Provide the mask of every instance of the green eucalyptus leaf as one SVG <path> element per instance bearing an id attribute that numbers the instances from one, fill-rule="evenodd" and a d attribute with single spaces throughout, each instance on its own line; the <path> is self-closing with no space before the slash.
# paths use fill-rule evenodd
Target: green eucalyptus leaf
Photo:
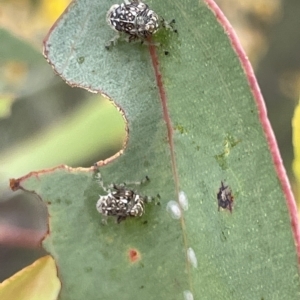
<path id="1" fill-rule="evenodd" d="M 139 181 L 148 175 L 150 183 L 132 188 L 140 195 L 155 196 L 160 195 L 160 205 L 146 203 L 146 213 L 140 218 L 129 218 L 118 225 L 113 217 L 104 226 L 96 209 L 98 197 L 105 194 L 95 179 L 94 169 L 71 169 L 64 167 L 28 175 L 12 183 L 27 190 L 34 191 L 48 204 L 50 233 L 43 245 L 55 257 L 62 282 L 61 299 L 298 299 L 300 290 L 297 256 L 286 200 L 279 181 L 249 82 L 237 54 L 233 49 L 230 40 L 212 12 L 205 3 L 193 0 L 181 1 L 148 1 L 149 6 L 166 20 L 175 18 L 178 34 L 161 30 L 153 39 L 161 45 L 157 47 L 121 41 L 109 51 L 104 46 L 115 34 L 106 23 L 106 14 L 113 1 L 78 0 L 71 5 L 52 28 L 45 42 L 45 55 L 56 71 L 70 84 L 106 94 L 122 109 L 128 122 L 129 135 L 125 151 L 117 159 L 97 163 L 105 184 Z M 181 209 L 178 203 L 179 195 L 186 201 Z"/>

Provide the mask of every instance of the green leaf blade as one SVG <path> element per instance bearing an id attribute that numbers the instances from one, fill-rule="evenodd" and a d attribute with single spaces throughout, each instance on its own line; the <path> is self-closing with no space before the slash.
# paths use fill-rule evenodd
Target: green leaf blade
<path id="1" fill-rule="evenodd" d="M 93 1 L 76 1 L 58 22 L 45 42 L 45 54 L 58 73 L 71 84 L 109 95 L 125 113 L 128 121 L 129 137 L 125 152 L 116 160 L 99 168 L 106 184 L 140 180 L 146 175 L 150 177 L 150 183 L 137 189 L 143 195 L 155 196 L 159 192 L 162 206 L 147 205 L 143 218 L 133 218 L 116 225 L 111 219 L 107 226 L 101 225 L 101 219 L 95 207 L 99 194 L 104 194 L 93 178 L 92 168 L 78 171 L 61 169 L 20 180 L 22 188 L 36 191 L 44 201 L 49 202 L 50 226 L 51 233 L 45 244 L 58 263 L 63 284 L 62 299 L 94 299 L 96 295 L 104 299 L 182 299 L 185 291 L 190 291 L 196 299 L 298 299 L 300 290 L 297 257 L 286 201 L 278 180 L 252 92 L 239 60 L 222 28 L 204 4 L 191 0 L 183 2 L 148 2 L 154 10 L 176 18 L 179 36 L 170 35 L 166 44 L 171 54 L 166 56 L 163 48 L 157 49 L 159 66 L 162 82 L 153 71 L 154 57 L 149 55 L 146 47 L 136 44 L 120 43 L 109 52 L 103 47 L 113 34 L 105 23 L 105 14 L 112 3 Z M 184 191 L 189 201 L 189 208 L 178 221 L 172 218 L 165 208 L 170 200 L 178 200 L 178 191 Z M 230 187 L 234 198 L 233 211 L 218 209 L 217 194 L 222 182 Z M 195 253 L 198 263 L 196 269 L 188 260 L 187 252 L 190 247 Z M 133 264 L 129 259 L 130 248 L 141 254 L 141 259 Z M 161 95 L 166 91 L 167 103 Z M 156 38 L 164 42 L 165 38 L 160 35 Z"/>

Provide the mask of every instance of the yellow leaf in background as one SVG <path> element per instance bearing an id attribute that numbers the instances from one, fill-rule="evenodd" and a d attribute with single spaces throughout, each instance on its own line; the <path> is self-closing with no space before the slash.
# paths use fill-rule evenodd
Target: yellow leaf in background
<path id="1" fill-rule="evenodd" d="M 14 86 L 15 90 L 16 88 L 21 86 L 26 78 L 27 73 L 28 71 L 28 67 L 26 63 L 25 62 L 15 61 L 6 61 L 2 66 L 0 74 L 0 78 L 7 84 L 5 85 Z"/>
<path id="2" fill-rule="evenodd" d="M 299 186 L 300 184 L 300 101 L 295 109 L 294 114 L 292 121 L 293 139 L 294 157 L 293 166 L 293 170 Z"/>
<path id="3" fill-rule="evenodd" d="M 300 218 L 300 210 L 299 206 L 300 202 L 300 102 L 299 102 L 295 109 L 294 114 L 292 121 L 293 143 L 294 154 L 293 169 L 294 174 L 296 179 L 292 184 L 293 191 L 297 202 L 299 218 Z"/>
<path id="4" fill-rule="evenodd" d="M 39 1 L 23 0 L 11 0 L 9 1 L 0 1 L 0 26 L 6 29 L 12 33 L 26 40 L 35 45 L 40 49 L 43 39 L 50 28 L 67 7 L 71 0 L 43 0 Z"/>
<path id="5" fill-rule="evenodd" d="M 6 118 L 10 116 L 11 112 L 11 108 L 13 103 L 15 99 L 14 99 L 13 95 L 1 95 L 0 93 L 0 119 L 2 118 Z"/>
<path id="6" fill-rule="evenodd" d="M 50 0 L 52 1 L 47 0 L 43 0 L 41 3 L 41 11 L 42 11 L 44 15 L 50 23 L 54 23 L 56 20 L 62 13 L 66 8 L 70 2 L 70 0 Z"/>
<path id="7" fill-rule="evenodd" d="M 54 259 L 49 255 L 41 258 L 34 262 L 32 265 L 28 266 L 0 284 L 0 300 L 56 300 L 60 291 L 61 284 L 57 276 L 57 270 Z"/>

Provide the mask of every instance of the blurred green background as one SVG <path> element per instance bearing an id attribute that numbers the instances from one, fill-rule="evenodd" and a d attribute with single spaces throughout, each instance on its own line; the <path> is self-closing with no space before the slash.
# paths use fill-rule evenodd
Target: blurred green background
<path id="1" fill-rule="evenodd" d="M 105 98 L 77 88 L 71 88 L 55 74 L 42 55 L 42 42 L 49 29 L 68 4 L 68 0 L 0 0 L 0 162 L 0 282 L 44 254 L 43 250 L 38 247 L 38 241 L 47 229 L 47 210 L 37 196 L 20 192 L 11 192 L 8 185 L 9 178 L 17 178 L 29 172 L 64 164 L 74 167 L 89 167 L 95 162 L 108 157 L 120 150 L 125 138 L 125 129 L 124 120 L 115 107 Z M 217 0 L 220 6 L 236 31 L 247 54 L 255 70 L 256 76 L 266 103 L 269 117 L 275 133 L 286 169 L 293 184 L 294 180 L 291 168 L 293 157 L 291 121 L 294 109 L 299 97 L 300 83 L 300 0 L 246 0 L 242 1 L 230 0 Z"/>

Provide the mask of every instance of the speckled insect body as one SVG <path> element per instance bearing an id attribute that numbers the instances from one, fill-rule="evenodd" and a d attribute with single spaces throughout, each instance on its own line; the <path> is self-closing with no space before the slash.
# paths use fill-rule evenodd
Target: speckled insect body
<path id="1" fill-rule="evenodd" d="M 113 216 L 117 217 L 117 222 L 119 223 L 124 220 L 128 217 L 139 217 L 143 215 L 145 210 L 144 203 L 147 200 L 133 191 L 129 189 L 124 185 L 113 185 L 112 191 L 108 191 L 108 195 L 102 195 L 101 194 L 96 206 L 98 211 L 104 216 Z"/>
<path id="2" fill-rule="evenodd" d="M 107 223 L 106 222 L 107 217 L 111 216 L 117 218 L 117 224 L 124 220 L 128 217 L 141 217 L 145 212 L 145 203 L 152 201 L 152 197 L 146 197 L 142 196 L 135 191 L 127 187 L 125 183 L 117 185 L 116 184 L 112 184 L 107 188 L 104 186 L 100 172 L 96 176 L 98 182 L 102 188 L 107 194 L 105 195 L 101 195 L 97 202 L 96 207 L 99 213 L 103 214 L 103 223 Z M 146 178 L 140 182 L 136 182 L 130 183 L 136 185 L 140 185 L 149 181 L 149 179 L 146 175 Z"/>
<path id="3" fill-rule="evenodd" d="M 126 0 L 121 4 L 115 4 L 111 7 L 107 13 L 106 19 L 109 26 L 113 29 L 119 33 L 124 33 L 128 35 L 127 40 L 130 42 L 135 40 L 139 40 L 143 41 L 158 31 L 162 27 L 164 27 L 175 31 L 172 26 L 175 21 L 174 19 L 169 23 L 164 20 L 165 19 L 159 17 L 154 11 L 150 9 L 148 5 L 139 0 Z M 121 37 L 118 35 L 110 41 L 106 46 L 107 49 L 116 42 L 115 41 Z"/>
<path id="4" fill-rule="evenodd" d="M 156 13 L 149 9 L 148 5 L 142 2 L 137 1 L 133 1 L 128 3 L 130 4 L 123 3 L 119 5 L 117 4 L 113 5 L 107 14 L 107 21 L 111 28 L 117 31 L 127 33 L 132 40 L 138 37 L 145 38 L 150 35 L 154 33 L 158 30 L 159 26 L 159 19 Z"/>

